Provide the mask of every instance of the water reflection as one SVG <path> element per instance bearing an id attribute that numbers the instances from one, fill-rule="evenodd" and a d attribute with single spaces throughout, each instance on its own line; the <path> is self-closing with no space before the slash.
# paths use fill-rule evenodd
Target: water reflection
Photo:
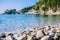
<path id="1" fill-rule="evenodd" d="M 43 18 L 41 18 L 42 20 L 43 25 L 59 25 L 60 23 L 60 16 L 55 15 L 53 16 L 43 16 Z"/>
<path id="2" fill-rule="evenodd" d="M 55 16 L 57 15 L 51 16 L 46 16 L 48 15 L 43 16 L 38 14 L 34 15 L 36 14 L 19 14 L 21 15 L 17 14 L 19 15 L 12 14 L 10 15 L 0 15 L 0 32 L 4 32 L 8 31 L 19 30 L 24 29 L 30 27 L 38 27 L 47 25 L 58 26 L 60 25 L 60 16 Z"/>

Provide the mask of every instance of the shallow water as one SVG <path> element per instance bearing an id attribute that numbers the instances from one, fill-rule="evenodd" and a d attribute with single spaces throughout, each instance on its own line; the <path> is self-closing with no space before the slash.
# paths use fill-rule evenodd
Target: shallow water
<path id="1" fill-rule="evenodd" d="M 60 16 L 45 16 L 32 14 L 8 14 L 10 15 L 6 14 L 0 14 L 0 32 L 11 32 L 12 31 L 24 29 L 30 27 L 38 27 L 46 25 L 59 26 L 60 24 Z"/>

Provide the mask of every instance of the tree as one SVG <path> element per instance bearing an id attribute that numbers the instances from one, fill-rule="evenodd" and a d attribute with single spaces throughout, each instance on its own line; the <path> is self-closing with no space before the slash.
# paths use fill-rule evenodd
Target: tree
<path id="1" fill-rule="evenodd" d="M 48 7 L 48 9 L 52 9 L 56 12 L 60 7 L 60 0 L 38 0 L 38 1 L 34 7 L 32 8 L 36 10 L 37 8 L 37 10 L 41 9 L 43 9 L 44 12 Z M 43 6 L 44 4 L 44 8 Z M 38 9 L 38 8 L 39 8 L 40 9 Z"/>
<path id="2" fill-rule="evenodd" d="M 20 10 L 21 13 L 23 14 L 27 12 L 32 9 L 33 6 L 29 6 L 31 7 L 27 7 Z"/>
<path id="3" fill-rule="evenodd" d="M 12 9 L 10 10 L 6 9 L 4 12 L 4 14 L 17 14 L 19 13 L 15 10 L 17 9 Z"/>

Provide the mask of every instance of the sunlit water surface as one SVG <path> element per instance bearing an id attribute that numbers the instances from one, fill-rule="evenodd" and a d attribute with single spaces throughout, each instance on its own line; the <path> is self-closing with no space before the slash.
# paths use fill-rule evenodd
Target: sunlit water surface
<path id="1" fill-rule="evenodd" d="M 25 29 L 31 27 L 41 27 L 46 25 L 59 26 L 60 24 L 60 16 L 45 16 L 32 14 L 8 14 L 10 15 L 6 14 L 0 14 L 0 32 L 9 32 L 17 30 Z"/>

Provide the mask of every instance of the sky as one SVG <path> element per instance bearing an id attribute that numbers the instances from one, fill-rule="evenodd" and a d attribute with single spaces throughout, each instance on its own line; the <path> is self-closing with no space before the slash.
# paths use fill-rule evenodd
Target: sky
<path id="1" fill-rule="evenodd" d="M 35 4 L 37 4 L 35 3 L 39 0 L 0 0 L 0 13 L 2 13 L 7 9 L 14 9 L 21 10 L 23 8 L 31 6 Z"/>

